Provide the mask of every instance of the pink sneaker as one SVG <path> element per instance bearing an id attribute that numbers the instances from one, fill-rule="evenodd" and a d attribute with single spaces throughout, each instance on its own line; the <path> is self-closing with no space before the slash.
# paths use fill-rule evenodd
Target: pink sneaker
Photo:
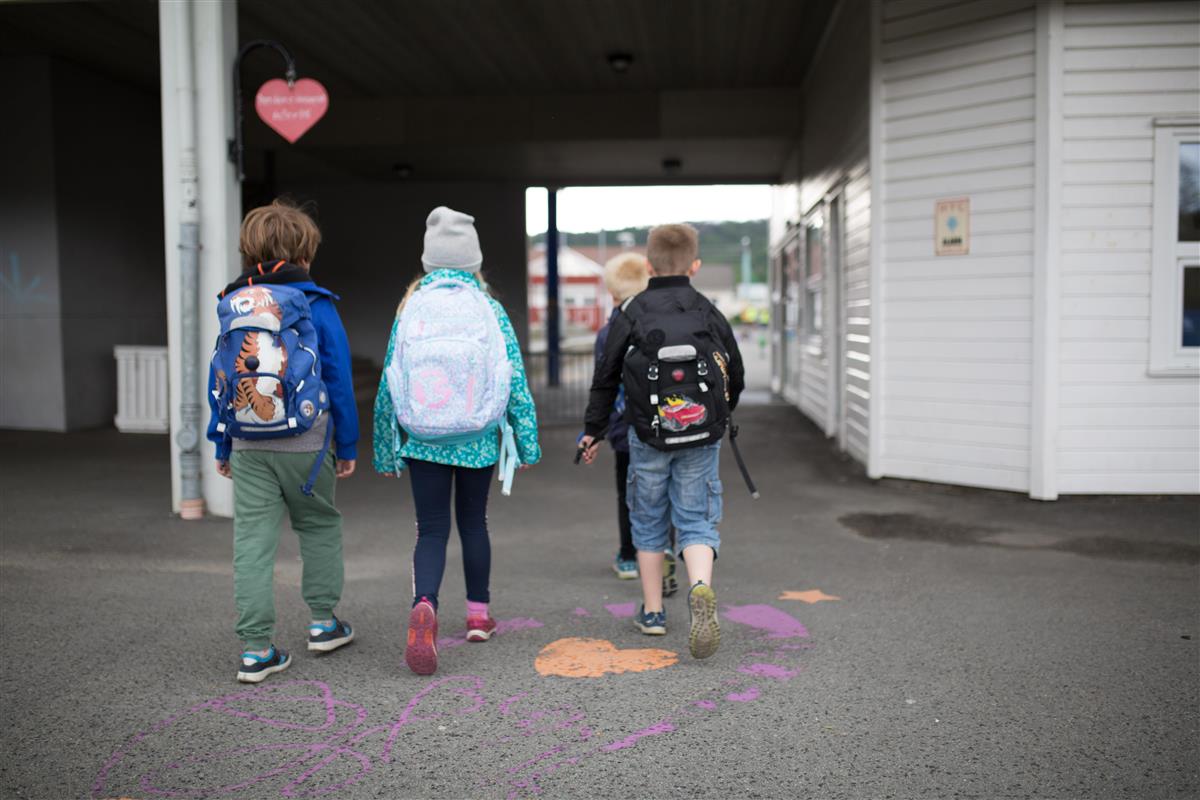
<path id="1" fill-rule="evenodd" d="M 431 675 L 437 670 L 437 646 L 438 629 L 436 611 L 430 601 L 423 597 L 413 608 L 410 614 L 405 655 L 405 660 L 410 669 L 417 675 Z"/>
<path id="2" fill-rule="evenodd" d="M 498 625 L 489 615 L 488 617 L 468 617 L 467 622 L 467 641 L 472 642 L 484 642 L 489 640 Z"/>

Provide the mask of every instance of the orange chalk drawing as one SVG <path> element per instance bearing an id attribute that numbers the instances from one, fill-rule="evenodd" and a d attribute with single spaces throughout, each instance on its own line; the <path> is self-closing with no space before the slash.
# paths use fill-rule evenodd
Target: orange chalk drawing
<path id="1" fill-rule="evenodd" d="M 833 601 L 840 600 L 840 597 L 829 595 L 818 589 L 801 591 L 785 591 L 779 596 L 778 600 L 796 600 L 811 604 L 823 601 Z"/>
<path id="2" fill-rule="evenodd" d="M 576 637 L 558 639 L 544 647 L 535 659 L 535 669 L 543 676 L 556 676 L 578 678 L 597 678 L 609 673 L 641 672 L 661 669 L 676 664 L 679 658 L 675 652 L 658 649 L 619 649 L 608 640 Z"/>

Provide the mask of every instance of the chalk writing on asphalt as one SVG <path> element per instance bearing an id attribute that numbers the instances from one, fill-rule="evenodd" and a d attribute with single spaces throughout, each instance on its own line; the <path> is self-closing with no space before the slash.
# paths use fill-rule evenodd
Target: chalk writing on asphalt
<path id="1" fill-rule="evenodd" d="M 492 691 L 482 677 L 455 674 L 434 679 L 410 697 L 394 720 L 373 724 L 366 706 L 337 697 L 323 681 L 291 680 L 240 690 L 196 704 L 130 737 L 101 767 L 91 786 L 93 798 L 133 795 L 173 798 L 235 797 L 246 794 L 299 798 L 327 796 L 368 780 L 385 765 L 401 761 L 401 741 L 407 735 L 425 736 L 431 725 L 441 730 L 454 719 L 480 719 L 474 745 L 490 751 L 489 763 L 497 764 L 472 789 L 500 788 L 509 800 L 538 796 L 551 778 L 592 759 L 620 758 L 648 738 L 668 736 L 687 727 L 694 719 L 743 709 L 800 675 L 809 633 L 799 620 L 770 605 L 725 606 L 724 620 L 750 627 L 756 634 L 734 666 L 713 674 L 706 688 L 662 713 L 649 715 L 649 723 L 632 733 L 600 734 L 585 710 L 568 704 L 543 681 L 517 695 Z M 564 680 L 591 676 L 600 664 L 602 674 L 645 660 L 674 663 L 675 654 L 665 650 L 619 649 L 605 640 L 571 638 L 552 641 L 537 657 L 580 643 L 588 657 L 543 673 Z M 501 620 L 499 630 L 512 633 L 545 627 L 535 619 Z M 462 644 L 454 636 L 439 640 L 442 649 Z M 204 722 L 204 733 L 194 733 L 189 723 Z M 214 721 L 229 737 L 213 732 Z M 620 653 L 637 653 L 630 662 Z"/>

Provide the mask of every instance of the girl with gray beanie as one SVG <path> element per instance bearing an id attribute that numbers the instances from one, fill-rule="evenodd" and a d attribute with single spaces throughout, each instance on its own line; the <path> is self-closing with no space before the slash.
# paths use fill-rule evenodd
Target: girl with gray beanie
<path id="1" fill-rule="evenodd" d="M 374 409 L 373 464 L 378 473 L 398 476 L 406 467 L 411 475 L 417 533 L 412 564 L 414 593 L 404 660 L 416 674 L 427 675 L 436 672 L 439 596 L 451 523 L 451 495 L 461 541 L 466 589 L 467 641 L 487 642 L 497 626 L 489 611 L 490 546 L 486 512 L 489 488 L 501 453 L 501 433 L 523 467 L 540 461 L 536 414 L 515 332 L 503 307 L 485 291 L 479 274 L 483 259 L 472 216 L 440 206 L 427 217 L 422 263 L 425 274 L 410 285 L 394 320 Z"/>

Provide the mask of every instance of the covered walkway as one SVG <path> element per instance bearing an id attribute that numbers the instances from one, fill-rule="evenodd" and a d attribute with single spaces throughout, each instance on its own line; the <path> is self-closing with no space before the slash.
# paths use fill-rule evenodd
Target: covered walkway
<path id="1" fill-rule="evenodd" d="M 432 680 L 400 668 L 413 518 L 407 484 L 362 471 L 338 489 L 346 520 L 347 587 L 340 612 L 354 623 L 360 639 L 341 653 L 316 660 L 305 653 L 295 540 L 285 533 L 278 564 L 280 643 L 296 653 L 290 672 L 251 691 L 234 683 L 229 521 L 186 523 L 167 513 L 168 449 L 165 437 L 122 436 L 108 430 L 64 436 L 0 431 L 4 520 L 0 597 L 6 615 L 0 795 L 13 798 L 211 796 L 268 798 L 310 796 L 325 788 L 332 797 L 909 797 L 1184 797 L 1200 790 L 1194 755 L 1200 745 L 1197 499 L 1093 498 L 1042 505 L 1014 495 L 896 482 L 872 485 L 790 406 L 759 406 L 742 411 L 743 438 L 764 499 L 752 503 L 726 457 L 724 542 L 716 583 L 724 614 L 724 644 L 714 659 L 695 663 L 686 654 L 686 611 L 681 596 L 668 601 L 670 633 L 663 639 L 641 637 L 625 618 L 638 595 L 635 582 L 619 583 L 607 567 L 615 546 L 611 458 L 591 469 L 570 466 L 573 429 L 545 431 L 546 460 L 491 504 L 494 610 L 503 622 L 499 638 L 480 647 L 460 642 L 461 574 L 450 568 L 444 590 L 442 667 Z"/>

